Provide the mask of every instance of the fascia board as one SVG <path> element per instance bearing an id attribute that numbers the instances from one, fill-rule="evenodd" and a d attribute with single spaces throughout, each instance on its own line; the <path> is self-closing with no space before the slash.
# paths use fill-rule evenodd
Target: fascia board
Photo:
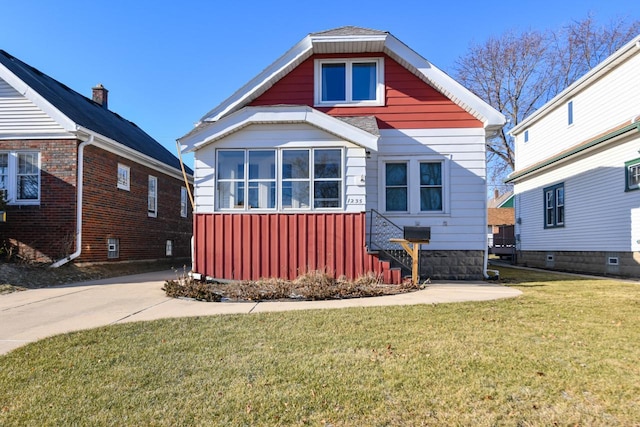
<path id="1" fill-rule="evenodd" d="M 242 129 L 247 126 L 254 124 L 306 123 L 358 145 L 371 150 L 377 151 L 377 142 L 379 137 L 357 128 L 312 108 L 307 106 L 281 106 L 279 107 L 246 107 L 241 110 L 223 118 L 208 127 L 184 140 L 180 140 L 183 153 L 197 150 Z"/>
<path id="2" fill-rule="evenodd" d="M 254 93 L 262 88 L 262 86 L 273 80 L 283 71 L 306 58 L 311 53 L 312 47 L 309 36 L 307 36 L 284 54 L 255 77 L 244 85 L 228 98 L 201 118 L 199 123 L 207 121 L 216 121 L 240 105 Z"/>
<path id="3" fill-rule="evenodd" d="M 94 136 L 94 145 L 105 150 L 165 174 L 178 179 L 183 180 L 182 172 L 178 169 L 169 166 L 164 163 L 144 154 L 130 148 L 116 141 L 87 128 L 79 127 L 78 131 L 84 134 Z M 187 174 L 187 176 L 193 179 L 192 175 Z"/>
<path id="4" fill-rule="evenodd" d="M 389 52 L 407 63 L 418 71 L 431 84 L 441 91 L 454 102 L 467 111 L 482 121 L 486 129 L 498 130 L 506 123 L 506 117 L 438 68 L 393 36 L 389 35 L 386 41 L 385 47 Z"/>
<path id="5" fill-rule="evenodd" d="M 61 126 L 66 132 L 73 132 L 77 130 L 77 124 L 55 107 L 42 96 L 20 79 L 6 67 L 2 64 L 0 64 L 0 77 L 4 80 L 19 93 L 33 103 Z"/>
<path id="6" fill-rule="evenodd" d="M 568 99 L 574 96 L 594 82 L 600 79 L 603 74 L 607 73 L 621 63 L 625 61 L 634 54 L 640 52 L 640 34 L 621 48 L 573 83 L 518 124 L 509 131 L 510 136 L 514 136 L 523 131 L 526 127 L 530 126 L 535 122 L 540 119 L 549 111 L 554 109 L 568 101 Z"/>

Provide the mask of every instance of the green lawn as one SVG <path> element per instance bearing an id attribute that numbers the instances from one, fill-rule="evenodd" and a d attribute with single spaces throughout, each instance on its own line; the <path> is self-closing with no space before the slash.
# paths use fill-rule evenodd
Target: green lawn
<path id="1" fill-rule="evenodd" d="M 640 421 L 640 284 L 501 269 L 501 280 L 524 291 L 523 297 L 492 302 L 274 313 L 167 320 L 120 325 L 54 337 L 18 349 L 0 359 L 0 425 L 219 425 L 410 426 L 414 425 L 533 426 L 635 426 Z"/>

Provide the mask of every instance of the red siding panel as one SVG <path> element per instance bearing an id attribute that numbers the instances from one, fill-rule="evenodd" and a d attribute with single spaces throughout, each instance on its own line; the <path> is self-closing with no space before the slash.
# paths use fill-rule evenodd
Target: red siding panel
<path id="1" fill-rule="evenodd" d="M 323 58 L 366 57 L 384 57 L 386 94 L 385 106 L 377 107 L 318 107 L 317 109 L 333 116 L 375 115 L 378 120 L 378 126 L 382 129 L 456 128 L 482 128 L 482 123 L 441 93 L 423 81 L 387 55 L 379 53 L 370 54 L 338 55 L 316 55 L 306 60 L 249 105 L 253 106 L 291 104 L 314 106 L 314 60 Z"/>
<path id="2" fill-rule="evenodd" d="M 222 214 L 197 214 L 194 223 L 194 270 L 209 277 L 236 280 L 253 280 L 269 277 L 280 277 L 292 280 L 300 274 L 310 270 L 323 270 L 335 277 L 344 276 L 353 279 L 369 272 L 382 273 L 387 283 L 400 283 L 400 274 L 390 270 L 389 263 L 380 263 L 375 256 L 367 253 L 365 247 L 365 213 L 325 214 Z"/>

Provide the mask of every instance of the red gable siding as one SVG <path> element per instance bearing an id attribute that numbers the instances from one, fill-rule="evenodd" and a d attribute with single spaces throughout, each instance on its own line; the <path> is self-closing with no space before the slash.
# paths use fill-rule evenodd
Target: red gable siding
<path id="1" fill-rule="evenodd" d="M 379 107 L 323 107 L 317 109 L 333 116 L 354 116 L 373 115 L 377 117 L 379 128 L 385 129 L 454 128 L 482 127 L 482 123 L 435 89 L 421 80 L 387 55 L 382 54 L 385 60 L 386 105 Z M 254 106 L 288 104 L 314 106 L 314 59 L 325 58 L 344 58 L 344 55 L 316 55 L 306 60 L 250 104 Z M 376 55 L 369 54 L 349 55 L 349 57 L 371 57 Z"/>

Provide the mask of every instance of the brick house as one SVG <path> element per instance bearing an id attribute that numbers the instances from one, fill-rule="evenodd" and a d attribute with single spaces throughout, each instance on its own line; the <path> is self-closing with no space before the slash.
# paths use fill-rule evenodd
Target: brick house
<path id="1" fill-rule="evenodd" d="M 92 99 L 87 98 L 0 49 L 0 189 L 6 201 L 6 222 L 0 224 L 0 239 L 5 250 L 16 251 L 22 258 L 61 265 L 70 261 L 87 262 L 126 261 L 189 257 L 192 219 L 184 176 L 190 181 L 192 172 L 187 168 L 183 174 L 179 160 L 159 143 L 134 124 L 108 109 L 108 91 L 101 85 L 94 87 Z"/>

